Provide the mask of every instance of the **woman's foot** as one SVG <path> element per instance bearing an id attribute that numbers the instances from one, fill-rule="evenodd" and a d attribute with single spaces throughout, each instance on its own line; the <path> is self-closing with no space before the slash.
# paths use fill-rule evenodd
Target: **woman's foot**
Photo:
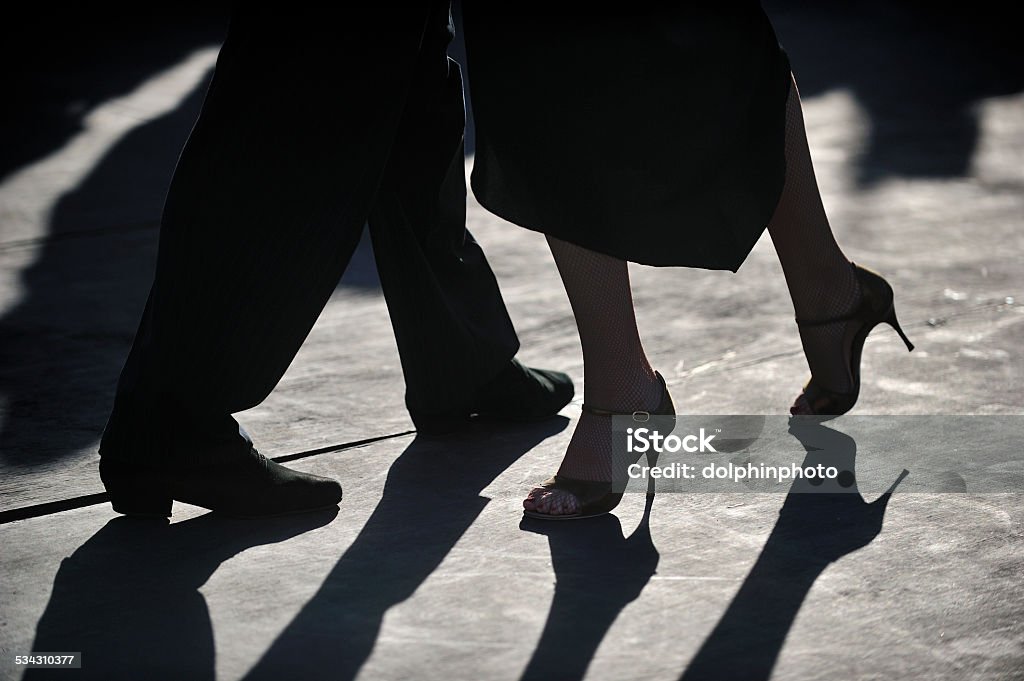
<path id="1" fill-rule="evenodd" d="M 581 415 L 556 475 L 581 481 L 609 482 L 613 479 L 612 464 L 612 420 L 610 416 L 598 415 L 584 411 Z M 581 511 L 581 503 L 574 494 L 563 489 L 550 489 L 536 486 L 523 501 L 524 510 L 552 516 L 573 515 Z M 610 410 L 616 413 L 628 414 L 638 410 L 655 411 L 661 405 L 664 392 L 663 384 L 656 374 L 638 379 L 627 391 L 630 395 L 629 406 Z M 593 405 L 608 409 L 606 405 Z"/>
<path id="2" fill-rule="evenodd" d="M 829 385 L 812 363 L 812 380 L 805 386 L 803 395 L 792 410 L 794 414 L 839 415 L 846 413 L 856 404 L 860 390 L 860 361 L 865 340 L 876 326 L 883 323 L 889 324 L 897 333 L 910 352 L 914 347 L 897 320 L 893 299 L 894 295 L 891 286 L 879 273 L 850 264 L 857 280 L 859 301 L 844 314 L 830 317 L 810 319 L 798 319 L 802 335 L 815 329 L 833 334 L 833 347 L 842 351 L 833 353 L 826 366 L 837 373 L 842 381 Z M 805 349 L 812 345 L 805 339 Z M 809 361 L 814 356 L 808 352 Z"/>
<path id="3" fill-rule="evenodd" d="M 862 325 L 862 320 L 844 318 L 854 315 L 859 309 L 863 300 L 863 295 L 854 268 L 848 265 L 825 286 L 818 287 L 814 294 L 814 306 L 807 313 L 797 315 L 800 335 L 805 356 L 815 384 L 834 393 L 850 393 L 854 388 L 854 379 L 850 372 L 850 355 L 853 336 Z M 789 410 L 792 415 L 809 415 L 815 413 L 802 391 Z M 832 322 L 807 324 L 802 320 L 825 320 L 836 319 Z"/>

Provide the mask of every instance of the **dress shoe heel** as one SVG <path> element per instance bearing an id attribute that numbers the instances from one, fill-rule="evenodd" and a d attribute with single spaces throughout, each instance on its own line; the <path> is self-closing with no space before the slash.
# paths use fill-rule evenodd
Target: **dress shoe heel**
<path id="1" fill-rule="evenodd" d="M 101 460 L 100 468 L 101 478 L 106 488 L 114 511 L 126 515 L 171 517 L 172 499 L 160 483 L 151 476 L 142 471 L 131 471 L 127 464 L 112 464 Z"/>
<path id="2" fill-rule="evenodd" d="M 125 490 L 119 493 L 110 493 L 110 499 L 114 511 L 126 515 L 133 515 L 167 517 L 171 517 L 172 499 L 166 496 L 154 495 L 143 490 Z"/>
<path id="3" fill-rule="evenodd" d="M 557 414 L 574 397 L 574 387 L 570 377 L 561 372 L 527 367 L 513 357 L 496 376 L 480 388 L 465 407 L 438 413 L 434 413 L 410 406 L 410 415 L 419 435 L 444 435 L 463 428 L 472 422 L 472 415 L 505 422 L 529 422 L 549 418 Z"/>
<path id="4" fill-rule="evenodd" d="M 435 436 L 446 435 L 457 431 L 467 426 L 471 420 L 469 414 L 461 414 L 457 413 L 434 415 L 418 412 L 414 413 L 410 413 L 416 430 L 421 434 Z"/>

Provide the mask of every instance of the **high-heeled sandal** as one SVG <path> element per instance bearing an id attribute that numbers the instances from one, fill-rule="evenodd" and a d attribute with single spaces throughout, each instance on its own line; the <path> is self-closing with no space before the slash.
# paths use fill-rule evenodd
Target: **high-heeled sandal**
<path id="1" fill-rule="evenodd" d="M 614 484 L 610 481 L 599 481 L 581 480 L 556 474 L 536 487 L 541 489 L 566 492 L 575 496 L 578 506 L 577 512 L 573 514 L 547 514 L 536 511 L 523 510 L 526 517 L 550 520 L 567 520 L 589 518 L 607 514 L 619 504 L 623 494 L 612 490 Z M 640 420 L 645 420 L 651 416 L 675 416 L 675 409 L 664 378 L 660 373 L 655 372 L 662 386 L 662 395 L 658 408 L 652 412 L 636 411 L 629 414 L 596 408 L 583 404 L 582 411 L 593 415 L 609 417 L 619 415 L 632 416 Z M 657 454 L 652 450 L 648 452 L 649 465 L 654 466 Z M 634 458 L 627 462 L 627 466 L 637 461 L 644 454 L 639 454 Z"/>
<path id="2" fill-rule="evenodd" d="M 860 326 L 855 329 L 851 342 L 851 349 L 848 368 L 853 390 L 849 392 L 837 392 L 824 387 L 814 381 L 813 375 L 804 388 L 802 395 L 813 415 L 842 415 L 849 411 L 855 404 L 859 396 L 860 384 L 860 365 L 863 347 L 866 339 L 875 326 L 884 322 L 888 324 L 897 332 L 910 352 L 914 346 L 903 331 L 897 319 L 893 302 L 894 297 L 893 290 L 886 280 L 877 273 L 850 262 L 859 283 L 862 296 L 861 304 L 848 314 L 826 319 L 811 320 L 796 318 L 798 326 L 804 328 L 851 321 L 861 321 Z M 844 345 L 849 333 L 849 329 L 844 336 Z M 797 414 L 795 405 L 790 413 Z"/>

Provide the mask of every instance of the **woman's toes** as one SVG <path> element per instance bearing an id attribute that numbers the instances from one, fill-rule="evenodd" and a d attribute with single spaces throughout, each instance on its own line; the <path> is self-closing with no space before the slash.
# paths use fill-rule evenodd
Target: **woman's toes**
<path id="1" fill-rule="evenodd" d="M 526 510 L 531 511 L 537 510 L 539 499 L 543 497 L 547 490 L 539 487 L 531 490 L 523 501 L 523 505 Z"/>
<path id="2" fill-rule="evenodd" d="M 553 514 L 556 515 L 570 515 L 576 513 L 576 500 L 574 495 L 566 493 L 560 493 L 558 497 Z"/>
<path id="3" fill-rule="evenodd" d="M 577 512 L 577 503 L 574 495 L 554 490 L 537 489 L 531 492 L 523 503 L 525 509 L 529 511 L 549 515 L 570 515 Z"/>

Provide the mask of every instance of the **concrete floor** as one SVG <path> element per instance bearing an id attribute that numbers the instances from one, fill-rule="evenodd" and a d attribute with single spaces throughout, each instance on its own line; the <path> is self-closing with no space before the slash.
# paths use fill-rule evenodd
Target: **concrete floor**
<path id="1" fill-rule="evenodd" d="M 520 497 L 555 468 L 579 413 L 579 399 L 548 423 L 499 428 L 483 423 L 450 438 L 417 437 L 403 408 L 401 371 L 368 245 L 364 245 L 291 368 L 269 400 L 238 417 L 269 456 L 299 455 L 292 466 L 341 479 L 346 495 L 337 512 L 251 523 L 221 518 L 179 503 L 169 524 L 122 518 L 88 496 L 100 492 L 95 446 L 151 277 L 162 193 L 216 53 L 204 32 L 130 64 L 80 63 L 81 78 L 118 69 L 109 93 L 66 114 L 74 123 L 51 135 L 27 139 L 0 169 L 0 551 L 0 678 L 49 678 L 12 665 L 17 653 L 83 651 L 81 671 L 54 670 L 55 678 L 668 679 L 1024 679 L 1024 510 L 1019 427 L 1008 427 L 964 460 L 1003 476 L 1004 487 L 914 488 L 915 470 L 897 492 L 831 495 L 727 493 L 628 495 L 613 515 L 585 523 L 549 524 L 521 520 Z M 879 330 L 866 345 L 858 415 L 1018 416 L 1024 414 L 1024 190 L 1024 73 L 977 26 L 960 26 L 961 40 L 901 9 L 818 10 L 768 5 L 799 77 L 818 180 L 838 238 L 851 258 L 884 273 L 895 287 L 901 320 L 919 349 L 908 355 L 893 332 Z M 763 239 L 739 273 L 632 267 L 639 322 L 652 362 L 664 373 L 681 414 L 782 414 L 807 376 L 785 287 L 770 241 Z M 523 342 L 523 361 L 567 370 L 582 387 L 582 359 L 569 307 L 542 237 L 502 222 L 470 201 L 470 228 L 488 252 Z M 882 469 L 882 457 L 859 439 L 858 476 Z M 837 419 L 828 428 L 852 433 L 856 421 Z"/>

